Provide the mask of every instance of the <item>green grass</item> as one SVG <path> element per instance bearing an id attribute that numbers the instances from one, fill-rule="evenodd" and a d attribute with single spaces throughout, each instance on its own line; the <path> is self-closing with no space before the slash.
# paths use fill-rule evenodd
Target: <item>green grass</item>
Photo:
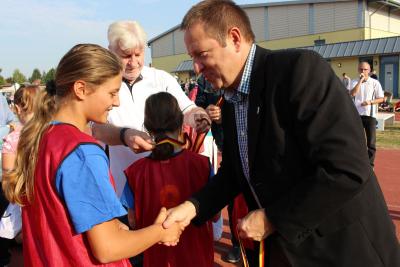
<path id="1" fill-rule="evenodd" d="M 394 125 L 385 125 L 385 130 L 383 131 L 377 131 L 377 148 L 385 148 L 396 149 L 400 149 L 400 122 L 395 122 Z"/>

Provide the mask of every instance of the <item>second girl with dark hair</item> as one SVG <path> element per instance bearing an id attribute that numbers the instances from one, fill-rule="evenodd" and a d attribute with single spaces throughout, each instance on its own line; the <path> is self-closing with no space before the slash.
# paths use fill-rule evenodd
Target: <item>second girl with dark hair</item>
<path id="1" fill-rule="evenodd" d="M 157 215 L 157 211 L 162 207 L 170 208 L 179 204 L 206 184 L 212 174 L 212 169 L 208 158 L 198 154 L 182 148 L 184 141 L 181 137 L 183 117 L 182 113 L 174 96 L 164 91 L 153 95 L 146 99 L 144 125 L 156 144 L 152 152 L 148 157 L 140 159 L 131 165 L 125 172 L 128 182 L 121 199 L 130 209 L 130 222 L 135 223 L 132 227 L 139 228 L 146 227 L 152 223 Z M 183 267 L 189 266 L 204 267 L 214 266 L 212 222 L 208 222 L 200 227 L 189 225 L 181 235 L 179 244 L 175 247 L 168 247 L 157 245 L 144 252 L 144 267 L 158 266 L 162 267 L 166 266 Z M 131 217 L 134 212 L 134 218 Z"/>

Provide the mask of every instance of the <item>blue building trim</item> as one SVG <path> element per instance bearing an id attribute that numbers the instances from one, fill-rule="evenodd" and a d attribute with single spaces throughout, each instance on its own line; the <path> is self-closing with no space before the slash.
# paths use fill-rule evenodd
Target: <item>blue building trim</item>
<path id="1" fill-rule="evenodd" d="M 268 7 L 265 7 L 264 10 L 264 38 L 265 40 L 269 40 L 269 22 L 268 11 Z"/>
<path id="2" fill-rule="evenodd" d="M 357 20 L 357 24 L 359 28 L 365 27 L 364 4 L 364 0 L 358 0 L 358 9 Z"/>
<path id="3" fill-rule="evenodd" d="M 309 31 L 308 29 L 309 34 L 314 34 L 315 32 L 315 17 L 314 4 L 310 3 L 312 4 L 309 4 Z"/>
<path id="4" fill-rule="evenodd" d="M 384 90 L 388 87 L 385 83 L 385 77 L 386 65 L 389 64 L 393 64 L 393 97 L 398 99 L 400 91 L 399 84 L 399 61 L 400 57 L 397 55 L 393 55 L 391 56 L 381 56 L 380 59 L 380 71 L 379 75 L 380 81 Z"/>

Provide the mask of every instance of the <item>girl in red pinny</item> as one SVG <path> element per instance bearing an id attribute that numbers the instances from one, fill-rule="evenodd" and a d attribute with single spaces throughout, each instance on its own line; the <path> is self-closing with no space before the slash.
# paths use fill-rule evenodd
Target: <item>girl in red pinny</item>
<path id="1" fill-rule="evenodd" d="M 125 172 L 128 182 L 122 197 L 122 202 L 130 208 L 129 216 L 131 224 L 138 229 L 150 225 L 156 216 L 161 207 L 171 208 L 181 203 L 206 184 L 212 175 L 212 169 L 208 158 L 183 148 L 184 143 L 181 139 L 183 116 L 176 100 L 170 93 L 161 92 L 151 96 L 146 100 L 144 126 L 156 143 L 155 147 L 149 156 L 133 163 Z M 204 267 L 214 266 L 213 253 L 213 236 L 211 222 L 207 223 L 199 227 L 191 225 L 186 227 L 180 238 L 178 245 L 174 247 L 168 247 L 156 245 L 144 252 L 144 267 L 185 267 L 189 266 Z"/>

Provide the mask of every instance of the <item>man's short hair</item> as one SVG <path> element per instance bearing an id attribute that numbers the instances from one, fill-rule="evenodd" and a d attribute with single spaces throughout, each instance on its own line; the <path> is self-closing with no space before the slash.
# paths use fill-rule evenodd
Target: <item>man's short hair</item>
<path id="1" fill-rule="evenodd" d="M 254 34 L 251 28 L 250 20 L 244 10 L 232 1 L 228 0 L 204 0 L 193 6 L 186 14 L 181 24 L 180 29 L 184 31 L 191 27 L 193 24 L 202 23 L 207 30 L 208 35 L 218 41 L 222 46 L 226 46 L 225 41 L 228 31 L 233 27 L 238 27 L 243 35 L 244 39 L 249 42 L 254 42 L 255 38 Z"/>
<path id="2" fill-rule="evenodd" d="M 362 62 L 359 62 L 358 66 L 360 66 L 364 64 L 368 65 L 371 71 L 371 66 L 369 62 L 365 61 L 360 61 Z"/>
<path id="3" fill-rule="evenodd" d="M 118 21 L 111 24 L 108 29 L 108 33 L 109 49 L 115 52 L 118 48 L 122 50 L 133 49 L 138 48 L 143 50 L 146 46 L 146 34 L 143 29 L 138 22 L 134 21 Z"/>

